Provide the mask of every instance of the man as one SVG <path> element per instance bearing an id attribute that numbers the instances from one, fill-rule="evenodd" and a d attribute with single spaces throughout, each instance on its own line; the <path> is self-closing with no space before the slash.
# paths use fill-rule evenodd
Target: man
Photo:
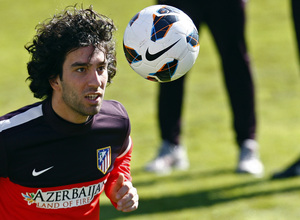
<path id="1" fill-rule="evenodd" d="M 186 1 L 176 0 L 159 0 L 158 3 L 174 6 L 182 10 L 189 15 L 194 22 L 196 27 L 200 27 L 204 22 L 208 27 L 212 34 L 221 59 L 224 76 L 224 80 L 232 112 L 233 120 L 233 126 L 236 136 L 236 140 L 239 150 L 239 156 L 236 171 L 239 173 L 249 173 L 258 176 L 262 176 L 264 168 L 258 156 L 259 146 L 256 140 L 256 123 L 255 106 L 254 87 L 250 63 L 244 34 L 245 30 L 245 0 L 232 0 L 228 1 L 220 0 L 190 0 Z M 151 172 L 162 173 L 167 173 L 174 168 L 179 169 L 188 169 L 189 163 L 185 149 L 181 144 L 181 118 L 184 94 L 184 83 L 186 79 L 186 75 L 172 82 L 160 84 L 158 107 L 159 125 L 162 141 L 158 155 L 155 159 L 146 165 L 146 170 Z M 169 94 L 173 94 L 171 98 Z"/>
<path id="2" fill-rule="evenodd" d="M 113 22 L 108 18 L 95 12 L 91 7 L 87 9 L 76 9 L 76 7 L 69 7 L 62 13 L 39 25 L 32 43 L 25 47 L 32 56 L 28 66 L 30 88 L 35 97 L 45 100 L 25 107 L 0 117 L 0 215 L 2 219 L 99 219 L 99 197 L 103 190 L 116 208 L 121 211 L 128 212 L 138 208 L 138 195 L 136 190 L 132 185 L 129 165 L 131 160 L 132 144 L 130 136 L 130 124 L 128 116 L 123 106 L 115 101 L 103 101 L 106 85 L 110 83 L 116 72 L 115 45 L 111 35 L 115 29 Z"/>

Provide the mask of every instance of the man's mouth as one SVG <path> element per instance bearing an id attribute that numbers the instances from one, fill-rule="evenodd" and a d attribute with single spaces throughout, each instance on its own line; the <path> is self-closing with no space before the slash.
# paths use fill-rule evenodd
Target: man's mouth
<path id="1" fill-rule="evenodd" d="M 101 92 L 97 92 L 95 93 L 89 93 L 85 95 L 86 100 L 91 104 L 94 105 L 96 104 L 97 105 L 101 102 L 102 94 Z"/>
<path id="2" fill-rule="evenodd" d="M 101 96 L 97 94 L 89 94 L 91 95 L 87 95 L 86 98 L 92 101 L 94 101 Z"/>

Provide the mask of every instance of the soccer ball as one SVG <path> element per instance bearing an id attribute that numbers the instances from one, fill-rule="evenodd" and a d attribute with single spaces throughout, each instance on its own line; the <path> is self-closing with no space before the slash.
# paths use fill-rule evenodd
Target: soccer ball
<path id="1" fill-rule="evenodd" d="M 130 21 L 125 30 L 123 41 L 123 47 L 126 59 L 133 70 L 146 79 L 158 82 L 169 82 L 177 79 L 184 75 L 194 64 L 199 52 L 199 39 L 198 32 L 192 20 L 182 11 L 174 7 L 166 5 L 154 5 L 146 8 L 137 13 Z"/>

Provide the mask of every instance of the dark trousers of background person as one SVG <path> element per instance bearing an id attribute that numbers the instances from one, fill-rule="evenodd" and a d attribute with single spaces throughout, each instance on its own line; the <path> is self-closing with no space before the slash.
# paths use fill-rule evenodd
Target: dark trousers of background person
<path id="1" fill-rule="evenodd" d="M 165 4 L 174 6 L 182 10 L 189 15 L 199 29 L 203 23 L 206 23 L 211 32 L 218 50 L 222 64 L 224 79 L 231 106 L 233 118 L 233 125 L 236 135 L 236 140 L 239 145 L 246 139 L 255 139 L 256 124 L 254 88 L 246 45 L 245 36 L 245 1 L 241 0 L 177 0 L 168 0 L 166 1 L 159 1 L 160 4 Z M 184 93 L 184 83 L 186 76 L 172 82 L 160 84 L 159 99 L 159 123 L 162 139 L 167 140 L 175 144 L 179 144 L 180 140 L 181 126 L 181 118 Z M 194 100 L 200 102 L 200 97 L 199 100 Z"/>

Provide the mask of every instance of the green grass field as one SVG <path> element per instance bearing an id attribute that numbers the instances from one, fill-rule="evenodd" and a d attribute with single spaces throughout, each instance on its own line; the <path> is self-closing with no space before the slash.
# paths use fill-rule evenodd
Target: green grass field
<path id="1" fill-rule="evenodd" d="M 144 7 L 154 4 L 154 0 L 133 1 L 116 0 L 108 1 L 100 0 L 83 1 L 84 7 L 93 4 L 96 10 L 113 18 L 118 28 L 117 36 L 118 72 L 113 84 L 107 88 L 106 99 L 116 99 L 123 103 L 131 118 L 134 147 L 132 162 L 133 183 L 137 187 L 140 197 L 140 208 L 132 213 L 121 213 L 115 210 L 104 195 L 101 196 L 101 219 L 156 219 L 162 219 L 247 220 L 295 220 L 300 218 L 300 178 L 277 181 L 269 181 L 270 176 L 273 172 L 286 166 L 300 155 L 300 140 L 299 136 L 300 124 L 300 80 L 298 59 L 290 11 L 289 1 L 278 0 L 248 1 L 248 18 L 247 35 L 253 67 L 256 86 L 258 125 L 258 140 L 261 146 L 261 157 L 265 166 L 265 176 L 259 180 L 247 175 L 238 175 L 234 173 L 238 152 L 234 142 L 234 136 L 231 126 L 231 116 L 224 88 L 221 70 L 217 53 L 208 30 L 204 26 L 201 32 L 199 57 L 188 78 L 184 111 L 184 129 L 183 138 L 188 150 L 191 168 L 184 172 L 175 171 L 170 176 L 158 176 L 143 172 L 144 165 L 155 156 L 160 142 L 156 117 L 157 84 L 143 79 L 131 70 L 124 57 L 122 49 L 122 36 L 128 22 L 133 15 Z M 67 0 L 38 0 L 16 1 L 0 0 L 0 17 L 1 25 L 0 40 L 1 64 L 0 93 L 0 115 L 36 101 L 28 89 L 26 67 L 29 57 L 23 46 L 33 38 L 35 25 L 69 5 L 73 5 L 77 1 Z"/>

